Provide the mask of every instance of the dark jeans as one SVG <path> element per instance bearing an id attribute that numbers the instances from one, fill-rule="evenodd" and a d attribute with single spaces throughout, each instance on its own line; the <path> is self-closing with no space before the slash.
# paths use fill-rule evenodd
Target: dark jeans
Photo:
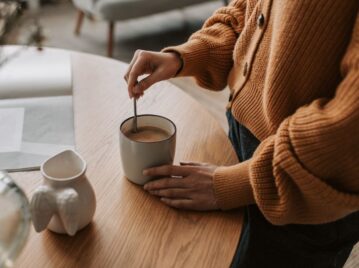
<path id="1" fill-rule="evenodd" d="M 264 267 L 287 268 L 297 267 L 304 268 L 313 267 L 317 268 L 342 267 L 347 259 L 355 243 L 359 241 L 359 212 L 354 213 L 342 219 L 331 223 L 318 225 L 304 225 L 290 224 L 283 226 L 275 226 L 266 220 L 256 205 L 251 205 L 246 207 L 246 211 L 243 230 L 231 267 L 250 268 L 260 268 Z M 229 136 L 239 158 L 242 161 L 249 159 L 259 144 L 259 142 L 250 131 L 236 121 L 228 110 L 227 115 L 229 126 Z"/>

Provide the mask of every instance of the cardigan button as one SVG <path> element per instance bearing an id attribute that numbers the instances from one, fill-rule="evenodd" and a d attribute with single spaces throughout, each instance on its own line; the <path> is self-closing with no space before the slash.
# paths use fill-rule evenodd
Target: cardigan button
<path id="1" fill-rule="evenodd" d="M 257 24 L 259 27 L 263 27 L 264 23 L 265 23 L 265 19 L 263 14 L 260 14 L 257 19 Z"/>
<path id="2" fill-rule="evenodd" d="M 246 76 L 248 72 L 248 63 L 246 62 L 244 66 L 243 72 L 243 76 Z"/>

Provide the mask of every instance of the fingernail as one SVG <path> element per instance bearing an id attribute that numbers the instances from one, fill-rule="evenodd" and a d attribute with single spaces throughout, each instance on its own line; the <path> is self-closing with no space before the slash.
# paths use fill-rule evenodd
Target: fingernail
<path id="1" fill-rule="evenodd" d="M 143 170 L 143 175 L 145 176 L 149 175 L 149 171 L 147 170 Z"/>
<path id="2" fill-rule="evenodd" d="M 148 187 L 146 183 L 143 187 L 144 190 L 148 190 Z"/>

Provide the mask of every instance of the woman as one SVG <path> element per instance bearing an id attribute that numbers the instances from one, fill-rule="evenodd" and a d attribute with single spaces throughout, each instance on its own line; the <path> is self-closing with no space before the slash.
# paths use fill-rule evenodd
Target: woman
<path id="1" fill-rule="evenodd" d="M 200 86 L 213 90 L 221 90 L 228 84 L 231 91 L 227 114 L 230 128 L 229 136 L 240 160 L 237 165 L 226 167 L 194 163 L 186 163 L 180 166 L 163 166 L 145 170 L 148 175 L 168 177 L 147 184 L 144 189 L 160 197 L 165 204 L 176 208 L 200 210 L 232 209 L 245 206 L 247 211 L 243 233 L 233 263 L 233 267 L 342 267 L 359 237 L 359 40 L 359 2 L 355 0 L 282 1 L 276 0 L 233 0 L 229 6 L 219 9 L 206 22 L 201 30 L 193 34 L 187 42 L 179 46 L 167 48 L 160 52 L 137 51 L 125 76 L 130 97 L 138 98 L 154 83 L 176 76 L 194 76 Z M 146 79 L 136 81 L 141 74 L 150 74 Z"/>

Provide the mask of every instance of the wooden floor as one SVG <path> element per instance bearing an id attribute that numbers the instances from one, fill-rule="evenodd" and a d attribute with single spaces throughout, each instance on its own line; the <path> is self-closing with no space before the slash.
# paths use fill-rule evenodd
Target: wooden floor
<path id="1" fill-rule="evenodd" d="M 218 1 L 178 11 L 171 12 L 142 19 L 132 20 L 116 24 L 115 32 L 115 45 L 114 58 L 128 62 L 136 49 L 159 50 L 166 46 L 179 44 L 185 41 L 189 36 L 193 32 L 200 28 L 204 20 L 216 9 L 222 5 L 222 1 Z M 45 28 L 45 32 L 47 36 L 47 41 L 46 45 L 56 47 L 81 51 L 101 55 L 106 55 L 106 39 L 107 25 L 103 22 L 96 20 L 85 20 L 80 37 L 73 36 L 76 18 L 76 11 L 70 3 L 65 1 L 54 5 L 48 5 L 42 8 L 41 13 L 41 21 Z M 217 92 L 213 92 L 199 88 L 191 78 L 177 78 L 170 81 L 178 86 L 194 98 L 206 108 L 219 122 L 226 132 L 228 128 L 224 114 L 228 96 L 228 90 Z M 353 251 L 350 258 L 346 263 L 345 268 L 352 268 L 359 267 L 359 245 L 357 245 Z"/>

